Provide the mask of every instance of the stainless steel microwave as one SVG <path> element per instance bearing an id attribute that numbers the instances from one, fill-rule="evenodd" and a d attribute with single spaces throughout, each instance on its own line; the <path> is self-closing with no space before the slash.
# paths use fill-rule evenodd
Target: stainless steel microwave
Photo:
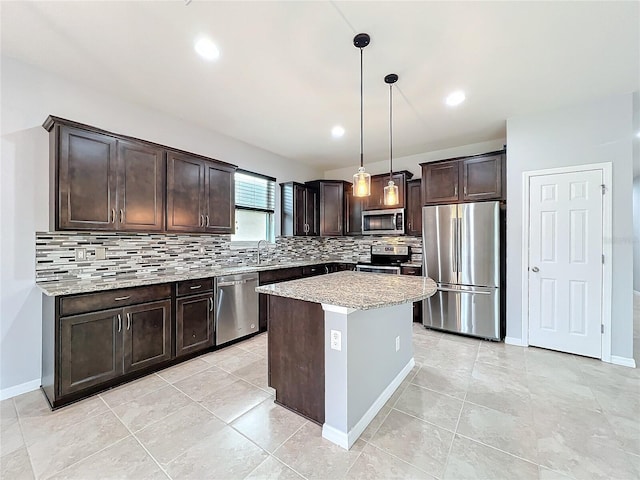
<path id="1" fill-rule="evenodd" d="M 365 235 L 377 234 L 398 235 L 405 233 L 404 221 L 405 209 L 401 208 L 398 209 L 374 210 L 362 211 L 362 234 Z"/>

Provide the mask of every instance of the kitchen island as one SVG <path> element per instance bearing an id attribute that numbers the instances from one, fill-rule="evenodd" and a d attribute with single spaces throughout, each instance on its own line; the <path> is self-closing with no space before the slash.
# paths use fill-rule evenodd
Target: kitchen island
<path id="1" fill-rule="evenodd" d="M 269 326 L 268 353 L 269 385 L 276 390 L 276 402 L 323 426 L 323 437 L 345 448 L 349 449 L 415 365 L 412 344 L 412 303 L 429 297 L 436 292 L 436 284 L 430 278 L 345 271 L 317 277 L 313 277 L 257 287 L 256 291 L 268 295 L 268 318 Z"/>

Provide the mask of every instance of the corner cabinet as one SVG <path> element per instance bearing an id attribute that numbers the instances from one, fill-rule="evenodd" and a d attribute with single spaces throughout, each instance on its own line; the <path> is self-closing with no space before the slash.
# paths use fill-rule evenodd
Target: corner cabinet
<path id="1" fill-rule="evenodd" d="M 485 154 L 420 164 L 422 168 L 422 199 L 425 205 L 448 203 L 458 203 L 491 200 L 504 200 L 506 195 L 505 186 L 505 151 L 498 151 Z"/>
<path id="2" fill-rule="evenodd" d="M 363 199 L 363 210 L 375 210 L 391 208 L 405 208 L 406 204 L 406 182 L 412 178 L 413 174 L 408 171 L 399 171 L 392 174 L 391 178 L 398 187 L 398 193 L 399 203 L 396 205 L 384 205 L 384 187 L 388 185 L 390 177 L 388 173 L 371 176 L 371 192 L 370 196 Z"/>
<path id="3" fill-rule="evenodd" d="M 52 119 L 47 125 L 50 132 L 50 148 L 54 165 L 54 182 L 51 186 L 54 197 L 50 202 L 53 209 L 51 217 L 55 221 L 54 228 L 61 230 L 153 231 L 164 230 L 164 207 L 165 157 L 162 149 L 139 142 L 120 139 L 109 135 L 72 126 Z"/>
<path id="4" fill-rule="evenodd" d="M 167 157 L 167 230 L 172 231 L 230 234 L 235 232 L 235 185 L 234 178 L 235 168 L 224 164 L 219 164 L 204 158 L 177 152 L 169 151 Z"/>
<path id="5" fill-rule="evenodd" d="M 318 236 L 319 232 L 319 223 L 317 201 L 318 191 L 313 187 L 295 182 L 287 182 L 281 184 L 281 235 L 286 236 Z"/>
<path id="6" fill-rule="evenodd" d="M 57 297 L 43 297 L 43 326 L 42 387 L 52 406 L 57 407 L 88 395 L 117 382 L 127 374 L 148 369 L 171 359 L 171 289 L 169 285 L 160 285 Z"/>

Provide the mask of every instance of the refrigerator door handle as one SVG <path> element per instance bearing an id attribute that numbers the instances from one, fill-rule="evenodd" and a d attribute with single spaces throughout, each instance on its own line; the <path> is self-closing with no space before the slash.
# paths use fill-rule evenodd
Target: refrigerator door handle
<path id="1" fill-rule="evenodd" d="M 458 267 L 457 263 L 458 257 L 458 221 L 456 217 L 453 221 L 453 272 L 456 273 L 458 272 Z"/>
<path id="2" fill-rule="evenodd" d="M 439 287 L 438 286 L 437 291 L 451 292 L 458 293 L 472 294 L 487 295 L 491 295 L 492 293 L 493 292 L 486 291 L 474 290 L 470 290 L 451 288 L 447 288 Z"/>
<path id="3" fill-rule="evenodd" d="M 462 247 L 462 218 L 458 218 L 457 223 L 458 221 L 457 232 L 458 245 L 457 252 L 457 258 L 456 262 L 457 266 L 457 272 L 460 274 L 462 270 L 462 251 L 461 253 Z M 458 281 L 462 281 L 460 275 L 458 277 Z"/>

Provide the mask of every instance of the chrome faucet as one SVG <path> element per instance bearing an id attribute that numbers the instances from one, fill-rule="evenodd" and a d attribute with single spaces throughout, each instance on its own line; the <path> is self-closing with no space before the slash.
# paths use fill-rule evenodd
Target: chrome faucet
<path id="1" fill-rule="evenodd" d="M 264 245 L 268 247 L 268 241 L 266 240 L 259 240 L 257 246 L 257 262 L 259 266 L 261 263 L 261 245 Z"/>

